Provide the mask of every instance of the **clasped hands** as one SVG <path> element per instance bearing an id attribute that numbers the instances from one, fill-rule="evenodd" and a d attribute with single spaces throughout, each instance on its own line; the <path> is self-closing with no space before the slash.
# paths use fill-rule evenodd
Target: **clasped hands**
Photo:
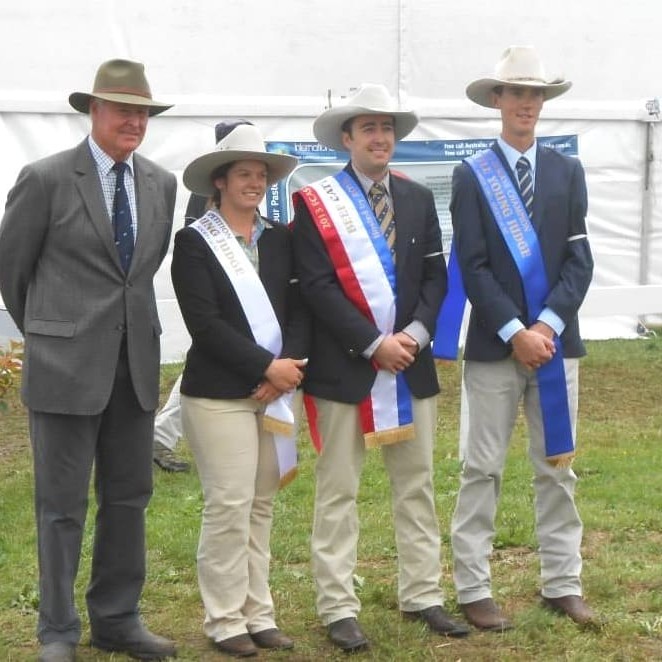
<path id="1" fill-rule="evenodd" d="M 269 404 L 285 393 L 295 390 L 300 384 L 303 378 L 303 371 L 308 359 L 277 358 L 272 360 L 264 374 L 264 379 L 252 393 L 251 398 L 265 404 Z"/>
<path id="2" fill-rule="evenodd" d="M 523 366 L 531 370 L 535 370 L 551 360 L 556 350 L 554 343 L 554 333 L 553 329 L 543 322 L 538 321 L 532 325 L 527 329 L 523 329 L 519 331 L 512 337 L 511 342 L 513 349 L 512 356 Z"/>
<path id="3" fill-rule="evenodd" d="M 385 336 L 375 351 L 372 357 L 380 369 L 396 374 L 408 368 L 414 361 L 419 348 L 417 341 L 404 332 L 401 331 L 394 334 Z"/>

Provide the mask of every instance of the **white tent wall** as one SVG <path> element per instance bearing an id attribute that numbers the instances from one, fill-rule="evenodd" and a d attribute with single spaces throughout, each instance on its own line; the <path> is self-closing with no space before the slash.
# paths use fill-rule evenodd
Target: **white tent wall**
<path id="1" fill-rule="evenodd" d="M 662 212 L 656 202 L 662 189 L 660 126 L 651 121 L 645 102 L 658 95 L 662 42 L 656 32 L 662 12 L 658 0 L 632 2 L 557 0 L 552 9 L 544 0 L 529 0 L 524 9 L 518 0 L 451 2 L 435 0 L 334 0 L 241 1 L 133 0 L 27 0 L 0 8 L 0 132 L 0 201 L 4 199 L 23 164 L 77 143 L 88 133 L 89 119 L 73 111 L 66 102 L 70 91 L 89 91 L 99 62 L 116 56 L 144 61 L 155 99 L 176 103 L 172 110 L 151 120 L 141 152 L 180 176 L 190 158 L 213 146 L 213 125 L 223 117 L 244 117 L 258 124 L 268 140 L 312 140 L 312 120 L 325 107 L 329 90 L 333 101 L 363 81 L 382 82 L 420 113 L 421 121 L 411 139 L 462 139 L 495 137 L 500 127 L 494 112 L 474 106 L 463 95 L 469 80 L 489 73 L 506 45 L 534 42 L 552 74 L 563 72 L 575 82 L 569 94 L 544 106 L 540 135 L 576 135 L 589 186 L 589 228 L 596 261 L 595 278 L 581 325 L 588 337 L 633 335 L 639 313 L 662 313 L 662 295 L 658 309 L 650 303 L 651 290 L 642 286 L 662 286 Z M 173 298 L 167 259 L 155 280 L 163 324 L 164 360 L 180 360 L 189 342 Z M 625 306 L 623 318 L 615 296 L 613 310 L 591 294 L 632 286 L 636 298 L 647 302 Z M 181 226 L 187 193 L 180 185 L 174 228 Z"/>

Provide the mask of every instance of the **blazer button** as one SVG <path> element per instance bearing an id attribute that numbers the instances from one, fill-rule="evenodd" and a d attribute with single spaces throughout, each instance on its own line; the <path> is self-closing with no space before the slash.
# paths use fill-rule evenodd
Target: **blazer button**
<path id="1" fill-rule="evenodd" d="M 116 326 L 116 330 L 123 332 L 126 330 L 125 324 L 121 323 Z"/>

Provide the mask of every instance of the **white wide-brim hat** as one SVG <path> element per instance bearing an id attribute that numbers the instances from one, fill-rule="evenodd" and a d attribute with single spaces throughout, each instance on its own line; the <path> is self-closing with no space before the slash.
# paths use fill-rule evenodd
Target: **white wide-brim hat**
<path id="1" fill-rule="evenodd" d="M 266 152 L 264 140 L 258 128 L 250 124 L 240 124 L 217 143 L 215 150 L 194 159 L 185 169 L 183 175 L 183 182 L 189 190 L 200 195 L 209 196 L 214 195 L 215 189 L 212 179 L 212 175 L 220 166 L 233 162 L 243 160 L 256 160 L 265 163 L 267 167 L 267 185 L 271 185 L 289 174 L 297 166 L 297 158 L 290 155 Z"/>
<path id="2" fill-rule="evenodd" d="M 313 125 L 313 132 L 319 143 L 336 150 L 347 150 L 342 141 L 342 126 L 348 120 L 361 115 L 386 115 L 394 118 L 395 140 L 400 140 L 409 134 L 418 123 L 418 116 L 413 110 L 401 110 L 397 100 L 389 94 L 384 85 L 367 83 L 362 85 L 354 95 L 348 98 L 344 104 L 327 110 L 316 119 Z"/>
<path id="3" fill-rule="evenodd" d="M 467 86 L 466 94 L 469 99 L 482 106 L 494 109 L 493 92 L 495 88 L 503 85 L 542 88 L 545 101 L 554 98 L 566 92 L 572 86 L 571 82 L 562 78 L 548 79 L 538 54 L 532 46 L 512 46 L 505 50 L 497 66 L 493 77 L 483 78 L 474 81 Z"/>

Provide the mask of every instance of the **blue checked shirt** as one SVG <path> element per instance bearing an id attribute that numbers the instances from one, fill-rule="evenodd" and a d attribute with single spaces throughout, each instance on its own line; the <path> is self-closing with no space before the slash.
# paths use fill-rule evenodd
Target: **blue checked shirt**
<path id="1" fill-rule="evenodd" d="M 109 222 L 112 218 L 113 203 L 116 183 L 116 174 L 112 169 L 115 162 L 112 158 L 103 151 L 90 135 L 88 138 L 88 143 L 94 160 L 96 165 L 108 214 Z M 128 197 L 131 210 L 134 245 L 137 234 L 137 208 L 135 192 L 133 165 L 133 153 L 126 160 L 128 167 L 123 178 Z"/>

